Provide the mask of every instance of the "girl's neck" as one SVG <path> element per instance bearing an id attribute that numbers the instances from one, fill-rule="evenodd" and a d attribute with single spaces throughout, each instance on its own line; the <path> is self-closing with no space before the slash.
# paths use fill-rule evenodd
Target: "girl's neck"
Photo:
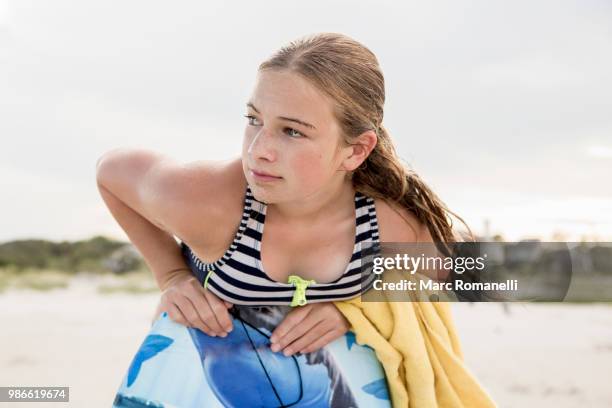
<path id="1" fill-rule="evenodd" d="M 353 216 L 354 212 L 354 201 L 355 191 L 351 180 L 343 179 L 334 183 L 310 196 L 299 201 L 272 203 L 268 204 L 266 212 L 266 219 L 272 212 L 274 220 L 285 224 L 306 225 L 322 222 L 328 222 L 332 223 L 337 220 L 345 219 L 347 215 Z"/>

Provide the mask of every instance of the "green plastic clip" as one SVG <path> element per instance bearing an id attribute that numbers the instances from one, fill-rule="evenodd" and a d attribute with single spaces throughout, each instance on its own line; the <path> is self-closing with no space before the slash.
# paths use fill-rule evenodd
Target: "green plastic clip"
<path id="1" fill-rule="evenodd" d="M 207 274 L 204 281 L 204 285 L 203 285 L 206 290 L 207 288 L 207 286 L 208 280 L 210 276 L 213 272 L 212 268 Z"/>
<path id="2" fill-rule="evenodd" d="M 291 307 L 299 306 L 307 305 L 306 294 L 305 292 L 307 287 L 311 284 L 315 284 L 317 282 L 314 280 L 305 280 L 300 277 L 296 275 L 290 275 L 288 278 L 288 283 L 296 287 L 292 301 L 290 305 Z"/>

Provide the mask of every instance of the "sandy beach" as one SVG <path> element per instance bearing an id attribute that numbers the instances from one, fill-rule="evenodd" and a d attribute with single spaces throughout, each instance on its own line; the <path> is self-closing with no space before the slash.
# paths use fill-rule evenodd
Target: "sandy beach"
<path id="1" fill-rule="evenodd" d="M 612 392 L 609 388 L 609 373 L 612 366 L 612 306 L 592 304 L 582 305 L 558 304 L 511 304 L 504 308 L 501 304 L 453 304 L 453 312 L 468 366 L 501 407 L 612 407 Z M 116 391 L 136 351 L 147 333 L 159 294 L 98 293 L 94 282 L 88 279 L 73 279 L 69 287 L 45 292 L 12 289 L 0 294 L 0 317 L 2 324 L 0 363 L 0 386 L 70 386 L 70 403 L 53 403 L 53 406 L 110 407 Z M 23 403 L 1 405 L 23 407 Z"/>

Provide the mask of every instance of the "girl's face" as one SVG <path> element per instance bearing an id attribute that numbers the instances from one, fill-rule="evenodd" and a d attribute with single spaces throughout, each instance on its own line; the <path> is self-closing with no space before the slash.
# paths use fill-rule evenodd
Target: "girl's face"
<path id="1" fill-rule="evenodd" d="M 285 71 L 263 71 L 258 73 L 255 88 L 247 104 L 247 124 L 245 130 L 242 153 L 242 161 L 244 173 L 253 193 L 258 200 L 270 203 L 298 200 L 308 197 L 327 187 L 345 175 L 342 166 L 343 156 L 347 153 L 341 148 L 341 133 L 339 125 L 333 114 L 332 101 L 299 75 Z M 263 173 L 274 177 L 265 177 Z"/>

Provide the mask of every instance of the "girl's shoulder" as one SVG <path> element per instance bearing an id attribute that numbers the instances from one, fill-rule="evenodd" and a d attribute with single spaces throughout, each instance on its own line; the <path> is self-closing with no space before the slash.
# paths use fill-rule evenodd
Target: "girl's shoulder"
<path id="1" fill-rule="evenodd" d="M 105 189 L 125 204 L 132 210 L 162 230 L 174 235 L 187 242 L 199 246 L 217 242 L 220 236 L 225 237 L 228 231 L 235 227 L 236 220 L 240 220 L 246 185 L 240 157 L 224 161 L 200 161 L 181 163 L 162 153 L 146 149 L 120 148 L 107 152 L 101 156 L 96 165 L 96 177 L 98 186 Z"/>
<path id="2" fill-rule="evenodd" d="M 419 220 L 413 212 L 396 204 L 376 197 L 375 204 L 379 228 L 380 242 L 432 242 L 431 236 L 427 227 L 424 223 Z"/>
<path id="3" fill-rule="evenodd" d="M 223 246 L 240 221 L 242 215 L 244 199 L 247 184 L 243 171 L 240 157 L 222 162 L 193 162 L 184 166 L 184 170 L 175 182 L 182 184 L 179 195 L 185 206 L 180 225 L 182 225 L 182 236 L 176 235 L 190 246 L 202 248 L 214 248 L 220 245 Z"/>

